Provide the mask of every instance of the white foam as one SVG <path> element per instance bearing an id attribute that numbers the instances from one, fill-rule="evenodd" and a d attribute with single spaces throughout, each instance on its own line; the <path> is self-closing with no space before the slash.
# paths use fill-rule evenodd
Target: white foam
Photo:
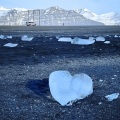
<path id="1" fill-rule="evenodd" d="M 56 72 L 52 72 L 49 77 L 49 83 L 50 91 L 54 99 L 59 102 L 62 106 L 67 105 L 67 104 L 69 101 L 71 106 L 74 100 L 75 101 L 79 99 L 82 99 L 93 93 L 93 86 L 92 79 L 87 75 L 83 73 L 79 74 L 77 74 L 73 76 L 67 71 L 54 71 Z"/>

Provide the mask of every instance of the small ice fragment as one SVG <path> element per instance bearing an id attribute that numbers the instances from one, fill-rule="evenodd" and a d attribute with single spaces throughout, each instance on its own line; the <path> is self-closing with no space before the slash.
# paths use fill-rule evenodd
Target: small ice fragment
<path id="1" fill-rule="evenodd" d="M 118 98 L 119 97 L 119 93 L 115 93 L 111 94 L 104 97 L 108 99 L 108 101 L 113 101 L 113 100 Z"/>
<path id="2" fill-rule="evenodd" d="M 101 102 L 97 103 L 100 105 L 103 103 Z"/>
<path id="3" fill-rule="evenodd" d="M 71 42 L 73 40 L 69 37 L 61 37 L 61 39 L 60 37 L 58 41 L 63 42 Z"/>
<path id="4" fill-rule="evenodd" d="M 58 36 L 56 36 L 56 39 L 60 39 L 61 38 L 58 34 Z"/>
<path id="5" fill-rule="evenodd" d="M 101 79 L 98 81 L 103 82 L 103 80 Z"/>
<path id="6" fill-rule="evenodd" d="M 19 44 L 8 43 L 3 46 L 7 47 L 15 47 Z"/>
<path id="7" fill-rule="evenodd" d="M 0 39 L 5 39 L 7 38 L 3 35 L 0 35 Z"/>
<path id="8" fill-rule="evenodd" d="M 96 38 L 96 41 L 105 41 L 105 38 L 101 36 L 100 36 Z"/>
<path id="9" fill-rule="evenodd" d="M 110 44 L 110 41 L 106 41 L 103 43 L 107 44 Z"/>
<path id="10" fill-rule="evenodd" d="M 114 79 L 116 78 L 112 78 L 110 79 Z"/>
<path id="11" fill-rule="evenodd" d="M 114 75 L 114 77 L 117 77 L 117 75 Z"/>
<path id="12" fill-rule="evenodd" d="M 12 36 L 8 36 L 5 38 L 12 39 Z"/>
<path id="13" fill-rule="evenodd" d="M 33 37 L 32 37 L 25 35 L 23 36 L 22 36 L 21 40 L 24 41 L 32 41 Z"/>
<path id="14" fill-rule="evenodd" d="M 114 37 L 116 38 L 120 36 L 116 35 Z"/>

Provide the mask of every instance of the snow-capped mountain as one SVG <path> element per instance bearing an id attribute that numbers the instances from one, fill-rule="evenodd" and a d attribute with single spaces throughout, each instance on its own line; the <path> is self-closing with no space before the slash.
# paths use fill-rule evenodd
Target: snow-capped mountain
<path id="1" fill-rule="evenodd" d="M 0 16 L 6 16 L 6 15 L 10 9 L 5 8 L 1 6 L 0 7 Z"/>
<path id="2" fill-rule="evenodd" d="M 40 19 L 40 24 L 43 25 L 61 25 L 59 26 L 64 25 L 104 25 L 103 23 L 97 22 L 84 17 L 83 15 L 79 14 L 73 10 L 65 10 L 56 6 L 55 7 L 51 7 L 47 9 L 41 9 L 37 10 L 39 9 L 32 11 L 34 10 L 29 10 L 21 8 L 14 8 L 13 10 L 13 8 L 4 13 L 4 14 L 0 12 L 0 25 L 25 25 L 27 21 L 34 21 L 38 26 L 39 22 L 39 19 Z M 40 14 L 40 18 L 39 18 L 39 14 Z M 33 15 L 34 12 L 34 17 Z M 39 12 L 40 10 L 40 13 Z"/>
<path id="3" fill-rule="evenodd" d="M 5 11 L 10 10 L 1 6 L 0 7 L 0 11 Z"/>
<path id="4" fill-rule="evenodd" d="M 84 16 L 85 17 L 90 19 L 96 21 L 103 23 L 106 25 L 120 25 L 120 14 L 112 12 L 104 14 L 98 15 L 92 12 L 87 9 L 76 9 L 75 11 L 79 14 Z"/>
<path id="5" fill-rule="evenodd" d="M 82 9 L 70 10 L 66 10 L 61 8 L 57 6 L 52 7 L 45 9 L 37 9 L 33 11 L 34 10 L 28 10 L 24 8 L 16 8 L 8 9 L 1 6 L 0 7 L 0 25 L 24 25 L 27 23 L 25 22 L 31 21 L 31 22 L 33 21 L 38 25 L 40 21 L 41 26 L 42 25 L 77 25 L 112 25 L 120 25 L 120 14 L 111 12 L 106 14 L 98 15 L 92 12 L 87 9 Z M 39 16 L 40 13 L 40 18 Z M 34 16 L 33 14 L 34 12 Z"/>
<path id="6" fill-rule="evenodd" d="M 23 8 L 12 8 L 12 10 L 23 11 L 27 11 L 27 9 Z"/>

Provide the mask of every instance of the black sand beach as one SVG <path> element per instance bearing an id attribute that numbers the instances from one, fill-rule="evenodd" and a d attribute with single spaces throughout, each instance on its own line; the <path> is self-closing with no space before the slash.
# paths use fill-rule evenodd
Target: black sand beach
<path id="1" fill-rule="evenodd" d="M 110 102 L 104 96 L 114 93 L 120 93 L 120 37 L 115 37 L 115 35 L 120 36 L 120 28 L 119 26 L 80 27 L 40 27 L 0 27 L 0 35 L 11 35 L 14 37 L 11 39 L 0 39 L 0 120 L 120 120 L 120 95 L 117 99 Z M 77 73 L 85 73 L 89 75 L 93 80 L 94 90 L 93 94 L 82 100 L 78 101 L 71 106 L 62 106 L 52 98 L 49 91 L 48 80 L 50 73 L 57 70 L 67 70 L 73 75 Z M 59 37 L 64 36 L 73 38 L 75 37 L 88 38 L 91 36 L 95 37 L 98 36 L 103 36 L 108 41 L 110 41 L 110 44 L 106 44 L 103 42 L 95 42 L 94 44 L 85 46 L 86 45 L 75 45 L 68 43 L 62 42 L 58 42 L 56 36 Z M 34 36 L 33 40 L 29 42 L 21 41 L 21 35 L 27 35 Z M 10 42 L 19 44 L 18 46 L 13 48 L 5 47 L 3 45 Z M 100 80 L 104 80 L 101 83 Z"/>

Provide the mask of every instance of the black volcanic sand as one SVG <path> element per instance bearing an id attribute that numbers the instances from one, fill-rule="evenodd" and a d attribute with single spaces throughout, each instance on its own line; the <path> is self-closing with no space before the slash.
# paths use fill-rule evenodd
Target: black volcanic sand
<path id="1" fill-rule="evenodd" d="M 36 37 L 30 42 L 21 41 L 21 37 L 14 37 L 11 39 L 4 40 L 0 40 L 0 120 L 62 120 L 120 120 L 120 97 L 117 99 L 110 102 L 104 96 L 114 93 L 120 93 L 120 38 L 116 38 L 112 35 L 111 37 L 106 36 L 106 40 L 112 41 L 110 44 L 104 44 L 104 42 L 95 42 L 94 44 L 86 46 L 82 45 L 73 45 L 69 43 L 59 42 L 57 41 L 56 36 L 44 36 Z M 57 70 L 67 70 L 73 75 L 77 73 L 85 73 L 89 75 L 93 80 L 94 86 L 94 90 L 93 94 L 86 98 L 78 101 L 71 106 L 62 106 L 52 98 L 49 91 L 48 80 L 50 73 Z M 4 47 L 3 45 L 10 42 L 19 44 L 18 46 L 13 48 Z M 77 36 L 75 37 L 89 38 L 88 37 L 84 36 Z M 100 79 L 104 81 L 100 82 Z M 73 38 L 75 36 L 70 36 Z"/>

